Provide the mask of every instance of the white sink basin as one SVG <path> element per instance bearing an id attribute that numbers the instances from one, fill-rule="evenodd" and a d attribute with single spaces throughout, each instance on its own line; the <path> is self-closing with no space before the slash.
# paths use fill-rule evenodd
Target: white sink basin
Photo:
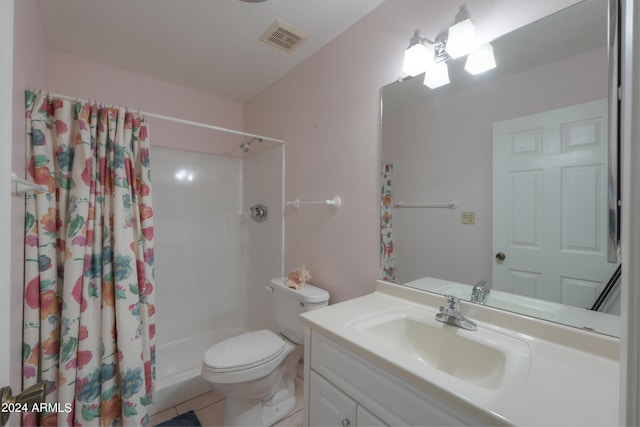
<path id="1" fill-rule="evenodd" d="M 507 385 L 513 386 L 526 380 L 529 368 L 529 348 L 527 344 L 515 338 L 493 331 L 480 328 L 476 331 L 469 331 L 436 321 L 434 312 L 412 308 L 407 308 L 399 311 L 375 314 L 350 322 L 353 328 L 403 357 L 418 362 L 428 368 L 434 368 L 458 379 L 486 389 L 496 389 Z"/>

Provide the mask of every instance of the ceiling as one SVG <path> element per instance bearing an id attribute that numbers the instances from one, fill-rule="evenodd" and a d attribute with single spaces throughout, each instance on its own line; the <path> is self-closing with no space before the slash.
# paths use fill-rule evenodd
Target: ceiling
<path id="1" fill-rule="evenodd" d="M 48 41 L 49 48 L 188 87 L 232 100 L 247 101 L 302 62 L 384 1 L 380 0 L 270 0 L 254 3 L 237 0 L 38 0 L 38 6 Z M 305 33 L 310 37 L 289 54 L 258 39 L 277 18 Z"/>

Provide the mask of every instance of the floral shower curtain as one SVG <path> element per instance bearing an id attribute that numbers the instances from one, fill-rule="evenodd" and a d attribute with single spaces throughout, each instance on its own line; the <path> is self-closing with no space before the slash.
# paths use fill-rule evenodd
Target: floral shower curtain
<path id="1" fill-rule="evenodd" d="M 383 164 L 382 171 L 381 202 L 381 262 L 380 279 L 394 281 L 395 279 L 395 264 L 394 249 L 392 235 L 392 195 L 391 197 L 392 184 L 393 164 Z"/>
<path id="2" fill-rule="evenodd" d="M 26 91 L 26 104 L 28 178 L 49 188 L 46 193 L 27 195 L 25 230 L 25 287 L 23 365 L 23 386 L 27 387 L 39 381 L 47 381 L 47 408 L 41 412 L 25 414 L 24 425 L 147 425 L 148 407 L 152 400 L 155 373 L 154 314 L 153 219 L 147 124 L 142 116 L 123 107 L 103 106 L 87 101 L 73 101 L 57 99 L 45 93 Z"/>

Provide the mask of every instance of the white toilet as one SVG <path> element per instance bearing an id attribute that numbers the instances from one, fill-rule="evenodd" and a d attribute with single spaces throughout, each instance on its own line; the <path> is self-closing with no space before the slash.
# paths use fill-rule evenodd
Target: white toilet
<path id="1" fill-rule="evenodd" d="M 329 298 L 329 292 L 307 284 L 299 290 L 285 287 L 286 277 L 271 280 L 271 286 L 267 286 L 271 308 L 280 336 L 267 329 L 241 334 L 225 340 L 211 347 L 203 356 L 202 376 L 214 389 L 226 397 L 225 418 L 225 426 L 270 426 L 289 414 L 295 405 L 295 378 L 304 340 L 304 328 L 298 317 L 300 313 L 327 306 Z"/>

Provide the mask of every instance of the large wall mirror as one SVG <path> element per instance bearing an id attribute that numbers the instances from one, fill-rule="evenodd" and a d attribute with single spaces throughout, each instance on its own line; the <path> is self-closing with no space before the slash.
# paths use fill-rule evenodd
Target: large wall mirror
<path id="1" fill-rule="evenodd" d="M 432 90 L 422 84 L 423 76 L 402 79 L 382 88 L 383 219 L 383 273 L 384 279 L 437 292 L 452 293 L 452 289 L 423 287 L 425 276 L 468 285 L 456 295 L 470 300 L 472 285 L 486 278 L 492 290 L 486 304 L 612 335 L 619 335 L 619 296 L 614 289 L 600 311 L 589 310 L 620 267 L 615 255 L 616 208 L 616 158 L 617 134 L 617 95 L 610 100 L 611 87 L 617 87 L 615 43 L 615 0 L 585 0 L 492 41 L 497 68 L 474 77 L 464 71 L 464 58 L 448 61 L 451 84 Z M 499 294 L 519 297 L 518 303 L 503 302 Z M 589 312 L 590 320 L 584 320 L 582 312 Z M 607 205 L 613 199 L 613 210 Z"/>

